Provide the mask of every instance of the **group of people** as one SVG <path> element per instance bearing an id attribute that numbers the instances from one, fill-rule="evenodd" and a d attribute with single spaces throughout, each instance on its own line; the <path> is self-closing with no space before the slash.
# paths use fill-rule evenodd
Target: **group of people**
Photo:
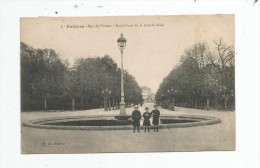
<path id="1" fill-rule="evenodd" d="M 153 109 L 150 113 L 148 107 L 145 108 L 145 112 L 141 116 L 141 112 L 138 110 L 139 106 L 137 105 L 135 105 L 134 108 L 135 109 L 132 113 L 133 126 L 134 128 L 133 132 L 134 134 L 137 128 L 138 133 L 139 132 L 141 131 L 139 130 L 140 124 L 140 120 L 142 116 L 143 118 L 144 118 L 143 125 L 145 129 L 145 133 L 146 131 L 150 132 L 150 128 L 151 124 L 150 121 L 151 115 L 153 118 L 152 123 L 154 126 L 154 132 L 159 132 L 158 126 L 159 124 L 159 120 L 160 112 L 157 105 L 154 105 L 154 111 Z"/>

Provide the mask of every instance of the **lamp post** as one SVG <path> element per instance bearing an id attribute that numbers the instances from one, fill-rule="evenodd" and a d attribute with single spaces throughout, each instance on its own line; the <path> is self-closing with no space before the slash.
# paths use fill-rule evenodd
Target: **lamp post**
<path id="1" fill-rule="evenodd" d="M 102 90 L 102 94 L 104 99 L 104 104 L 103 102 L 104 106 L 104 111 L 107 111 L 106 102 L 106 97 L 105 92 L 106 91 Z"/>
<path id="2" fill-rule="evenodd" d="M 104 96 L 104 111 L 108 111 L 108 108 L 107 108 L 107 97 L 111 94 L 111 91 L 106 88 L 105 90 L 102 90 L 102 94 Z M 111 108 L 109 107 L 109 108 Z M 109 105 L 110 106 L 110 105 Z"/>
<path id="3" fill-rule="evenodd" d="M 169 88 L 171 89 L 168 89 L 168 93 L 170 93 L 172 97 L 172 104 L 170 105 L 170 109 L 174 111 L 175 107 L 175 95 L 177 92 L 177 90 L 172 89 L 174 88 Z"/>
<path id="4" fill-rule="evenodd" d="M 124 72 L 123 67 L 123 50 L 126 46 L 126 41 L 127 41 L 123 36 L 123 34 L 121 34 L 121 35 L 117 40 L 118 46 L 121 52 L 121 95 L 120 110 L 120 115 L 126 115 L 125 108 L 124 93 L 124 77 L 123 70 Z"/>
<path id="5" fill-rule="evenodd" d="M 172 104 L 170 103 L 171 95 L 172 97 L 171 90 L 172 89 L 168 89 L 168 91 L 167 91 L 169 95 L 168 101 L 169 103 L 169 109 L 172 110 Z M 173 108 L 174 108 L 174 107 L 173 106 Z"/>
<path id="6" fill-rule="evenodd" d="M 162 108 L 165 108 L 164 97 L 163 93 L 161 96 Z"/>

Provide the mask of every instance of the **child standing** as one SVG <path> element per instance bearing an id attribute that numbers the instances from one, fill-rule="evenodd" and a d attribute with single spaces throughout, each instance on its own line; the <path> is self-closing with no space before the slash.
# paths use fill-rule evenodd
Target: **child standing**
<path id="1" fill-rule="evenodd" d="M 154 105 L 154 109 L 151 113 L 153 116 L 153 121 L 152 122 L 154 126 L 154 133 L 155 131 L 156 129 L 158 133 L 159 132 L 158 128 L 159 122 L 160 111 L 158 110 L 158 106 L 156 105 Z"/>
<path id="2" fill-rule="evenodd" d="M 139 106 L 135 105 L 134 108 L 135 109 L 132 113 L 132 117 L 134 129 L 133 132 L 134 134 L 135 132 L 136 127 L 139 133 L 139 128 L 140 124 L 141 114 L 139 110 L 138 111 Z"/>
<path id="3" fill-rule="evenodd" d="M 151 114 L 149 112 L 149 108 L 147 107 L 146 106 L 145 111 L 142 116 L 144 117 L 144 119 L 143 124 L 145 128 L 145 133 L 147 128 L 148 132 L 149 132 L 149 128 L 151 124 L 150 125 L 150 120 Z"/>

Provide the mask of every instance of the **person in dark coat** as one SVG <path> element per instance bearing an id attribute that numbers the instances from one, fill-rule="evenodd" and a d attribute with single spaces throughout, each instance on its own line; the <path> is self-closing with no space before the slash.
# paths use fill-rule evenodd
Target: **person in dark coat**
<path id="1" fill-rule="evenodd" d="M 136 127 L 137 129 L 137 131 L 140 132 L 139 130 L 140 124 L 141 114 L 139 110 L 138 111 L 139 106 L 135 105 L 134 108 L 135 109 L 132 113 L 132 117 L 134 129 L 133 132 L 134 134 Z"/>
<path id="2" fill-rule="evenodd" d="M 150 120 L 151 114 L 149 112 L 149 108 L 147 107 L 146 106 L 145 111 L 142 116 L 144 117 L 143 125 L 145 128 L 145 133 L 147 128 L 148 132 L 149 132 L 150 124 L 151 126 Z"/>
<path id="3" fill-rule="evenodd" d="M 158 106 L 156 105 L 154 105 L 154 109 L 151 113 L 152 117 L 153 115 L 153 119 L 152 123 L 154 126 L 154 133 L 155 131 L 156 129 L 158 133 L 159 132 L 158 128 L 159 122 L 160 111 L 158 110 Z"/>

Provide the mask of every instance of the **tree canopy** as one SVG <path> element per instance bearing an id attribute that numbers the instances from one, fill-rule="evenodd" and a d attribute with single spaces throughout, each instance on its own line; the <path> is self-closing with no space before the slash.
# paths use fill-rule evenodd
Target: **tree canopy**
<path id="1" fill-rule="evenodd" d="M 227 46 L 221 38 L 219 41 L 214 41 L 214 45 L 212 48 L 206 43 L 199 42 L 187 49 L 181 58 L 180 64 L 173 69 L 164 79 L 161 84 L 156 94 L 156 99 L 158 103 L 167 108 L 168 104 L 174 101 L 178 106 L 202 108 L 206 107 L 206 101 L 210 101 L 210 106 L 216 108 L 234 108 L 235 86 L 235 66 L 234 62 L 235 56 L 234 50 L 232 46 Z"/>
<path id="2" fill-rule="evenodd" d="M 107 55 L 102 57 L 82 58 L 76 60 L 73 66 L 69 67 L 67 62 L 61 59 L 59 55 L 52 49 L 36 49 L 22 42 L 21 43 L 21 98 L 22 110 L 45 110 L 45 101 L 47 105 L 47 109 L 71 109 L 71 105 L 72 99 L 75 99 L 75 109 L 82 109 L 99 108 L 104 105 L 103 98 L 106 96 L 108 100 L 119 102 L 120 96 L 120 78 L 121 70 L 117 65 L 112 58 Z M 133 76 L 126 71 L 124 71 L 125 85 L 125 101 L 128 103 L 140 103 L 142 100 L 141 89 Z M 109 95 L 104 95 L 104 91 L 108 90 L 111 91 Z"/>

